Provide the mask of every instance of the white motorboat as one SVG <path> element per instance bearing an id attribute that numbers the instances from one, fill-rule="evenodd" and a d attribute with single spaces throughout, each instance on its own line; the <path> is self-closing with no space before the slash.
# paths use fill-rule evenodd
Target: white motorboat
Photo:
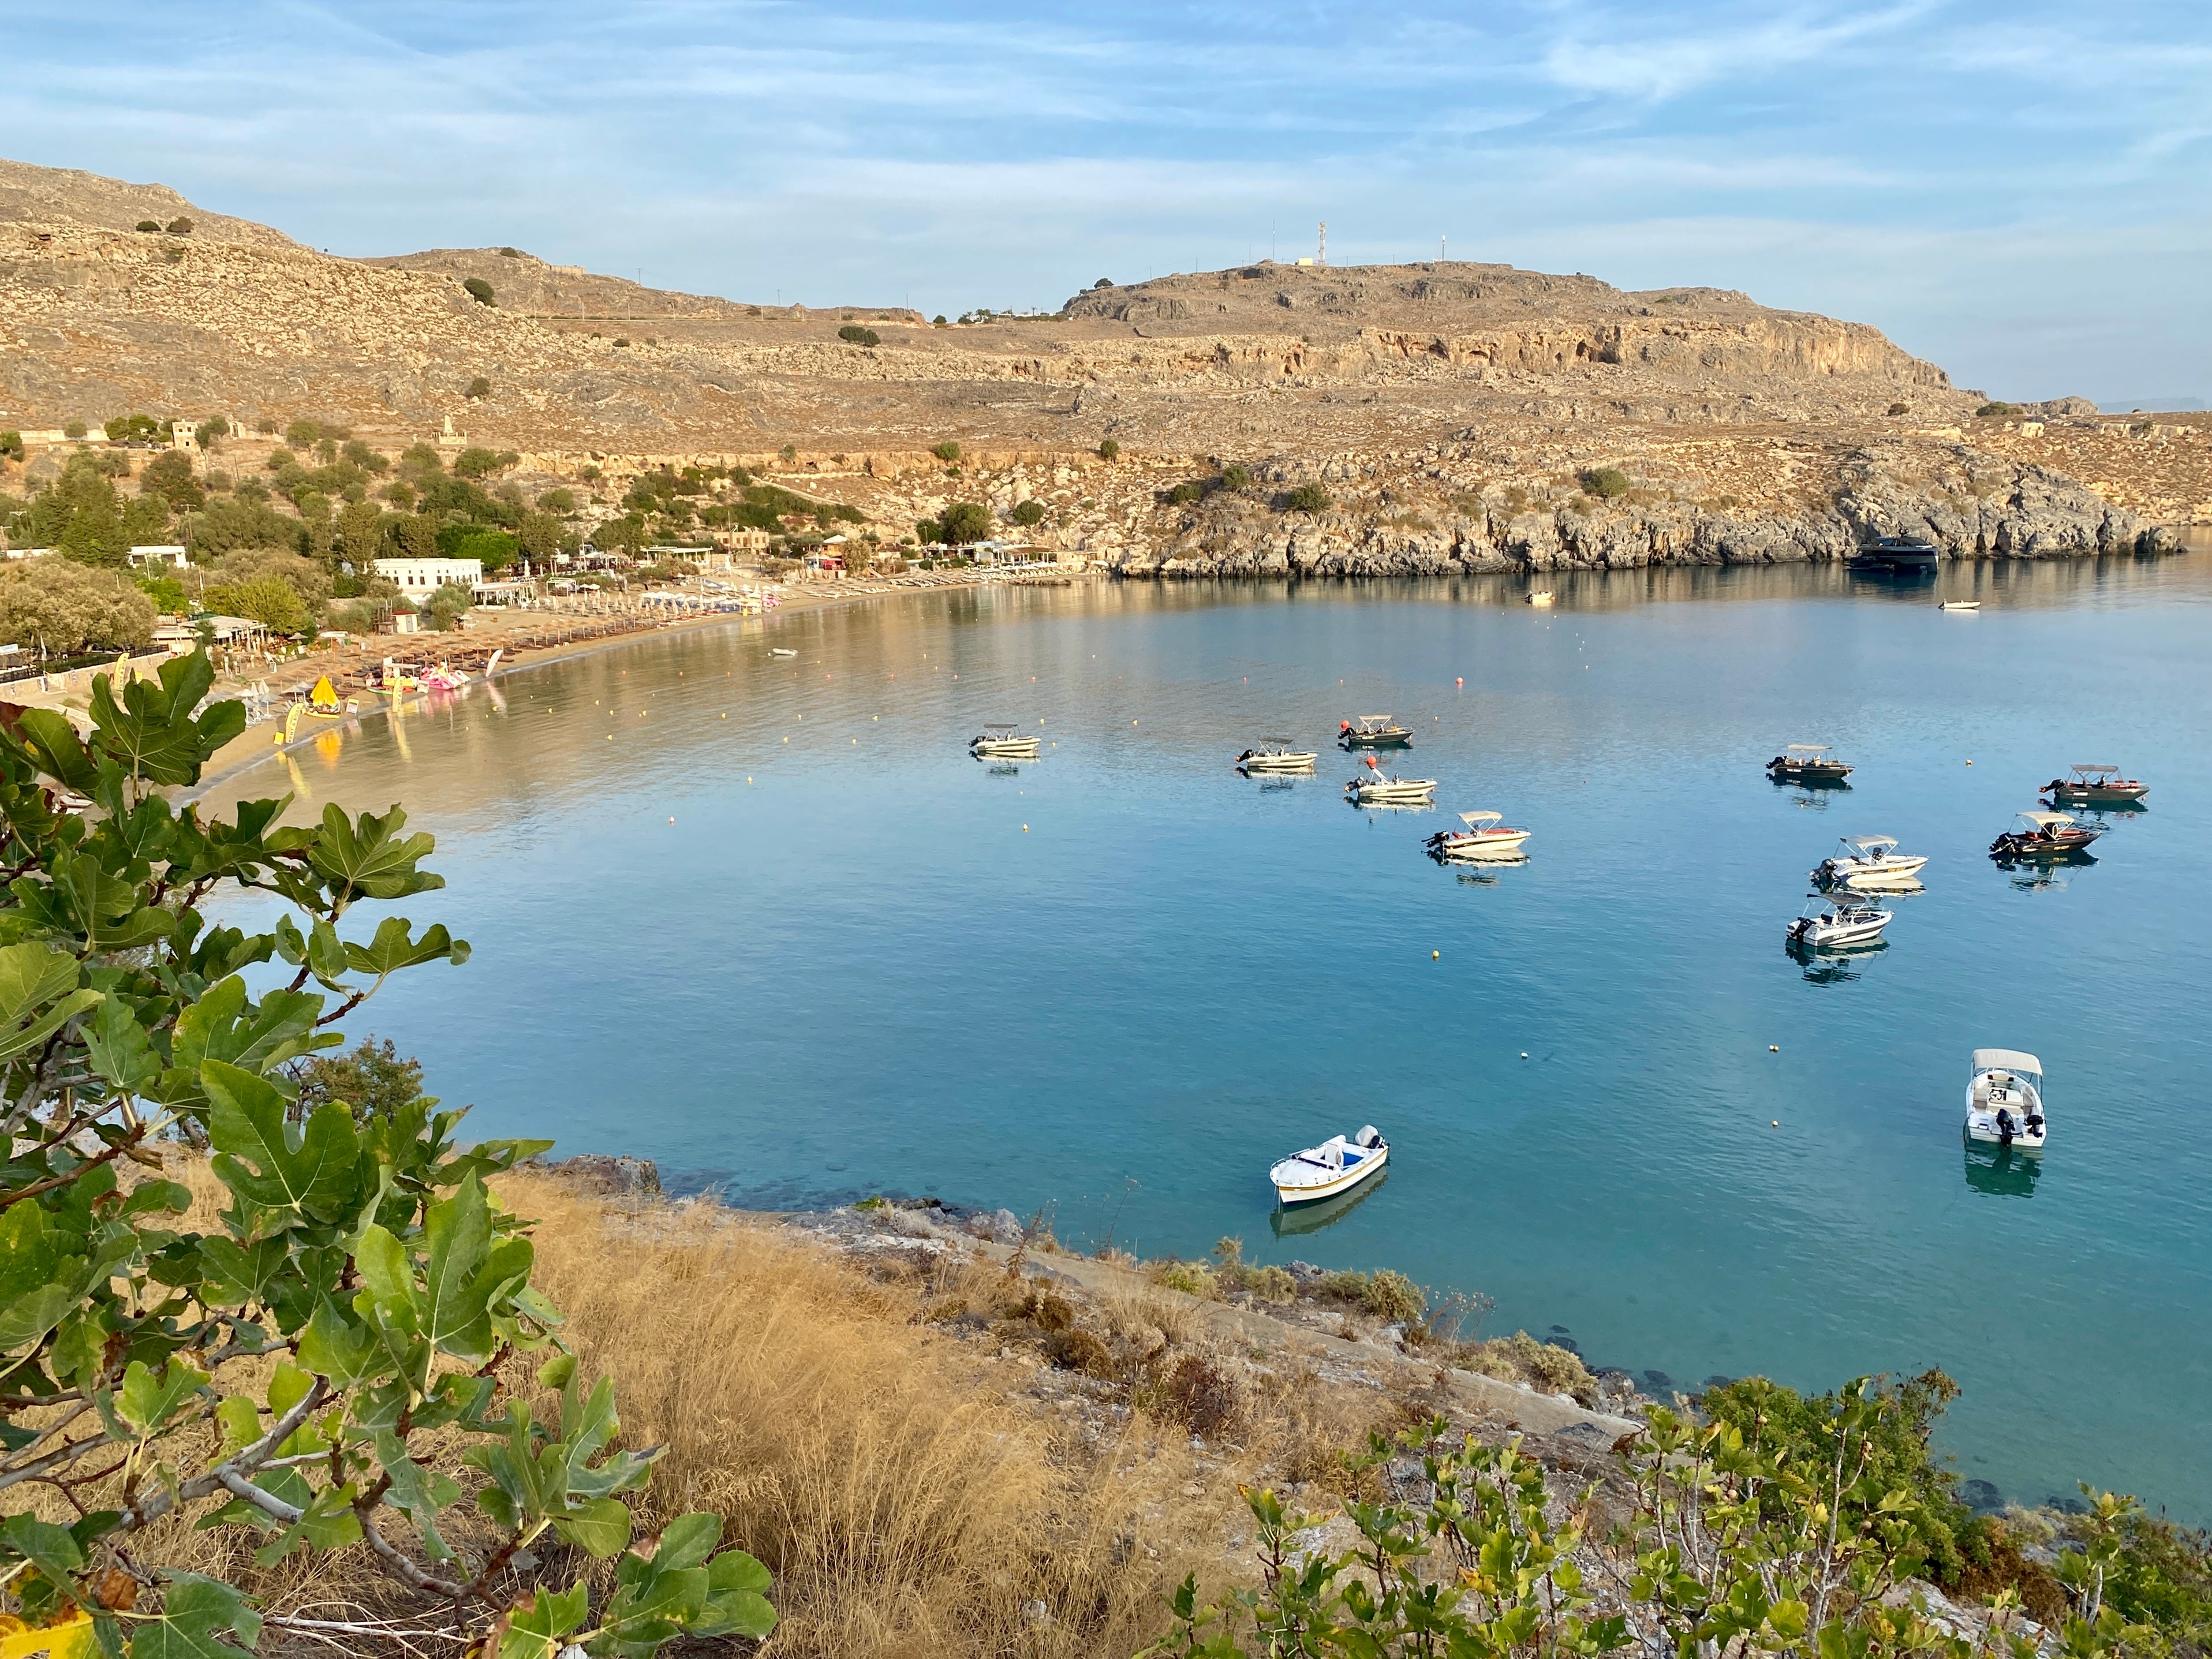
<path id="1" fill-rule="evenodd" d="M 771 656 L 794 658 L 799 654 L 795 649 L 781 647 L 771 647 L 770 652 Z"/>
<path id="2" fill-rule="evenodd" d="M 2001 1048 L 1984 1048 L 1973 1050 L 1964 1130 L 1968 1139 L 2038 1152 L 2045 1146 L 2046 1128 L 2042 1095 L 2043 1063 L 2033 1054 Z"/>
<path id="3" fill-rule="evenodd" d="M 1299 751 L 1291 749 L 1291 739 L 1286 737 L 1261 738 L 1256 746 L 1245 751 L 1237 757 L 1237 765 L 1248 773 L 1279 773 L 1310 770 L 1317 757 L 1317 751 Z"/>
<path id="4" fill-rule="evenodd" d="M 1552 590 L 1539 590 L 1528 594 L 1524 602 L 1530 605 L 1541 607 L 1553 605 L 1555 596 Z"/>
<path id="5" fill-rule="evenodd" d="M 1867 889 L 1895 889 L 1916 884 L 1915 878 L 1929 860 L 1924 856 L 1900 854 L 1897 850 L 1899 843 L 1893 836 L 1873 836 L 1841 838 L 1841 852 L 1826 859 L 1812 872 L 1812 879 L 1818 886 Z"/>
<path id="6" fill-rule="evenodd" d="M 1501 813 L 1485 811 L 1461 813 L 1460 817 L 1467 828 L 1462 831 L 1440 831 L 1430 836 L 1425 845 L 1431 855 L 1441 860 L 1491 860 L 1516 857 L 1531 831 L 1504 826 Z"/>
<path id="7" fill-rule="evenodd" d="M 1359 805 L 1404 806 L 1431 805 L 1437 780 L 1410 780 L 1395 777 L 1382 771 L 1372 756 L 1366 757 L 1367 771 L 1349 781 L 1346 787 L 1347 799 Z"/>
<path id="8" fill-rule="evenodd" d="M 1990 848 L 1990 856 L 1997 862 L 2070 860 L 2084 854 L 2090 845 L 2105 832 L 2100 826 L 2084 825 L 2066 812 L 2031 811 L 2016 813 L 2013 828 L 2000 835 Z"/>
<path id="9" fill-rule="evenodd" d="M 1039 755 L 1041 740 L 1034 736 L 1025 736 L 1012 723 L 987 724 L 982 732 L 971 740 L 970 753 L 980 758 L 1035 758 Z"/>
<path id="10" fill-rule="evenodd" d="M 1362 715 L 1340 722 L 1339 742 L 1346 750 L 1363 748 L 1409 747 L 1411 733 L 1408 729 L 1394 723 L 1389 714 Z"/>
<path id="11" fill-rule="evenodd" d="M 1947 600 L 1941 603 L 1941 609 L 1946 611 L 1962 612 L 1978 612 L 1981 606 L 1980 602 L 1967 600 Z"/>
<path id="12" fill-rule="evenodd" d="M 1869 901 L 1847 891 L 1810 895 L 1799 916 L 1790 926 L 1785 937 L 1790 945 L 1817 949 L 1873 943 L 1893 918 L 1893 913 L 1879 908 Z"/>
<path id="13" fill-rule="evenodd" d="M 1274 1164 L 1269 1174 L 1282 1205 L 1287 1207 L 1340 1196 L 1380 1171 L 1387 1162 L 1389 1147 L 1373 1125 L 1364 1126 L 1353 1137 L 1335 1134 L 1317 1146 L 1296 1152 Z"/>

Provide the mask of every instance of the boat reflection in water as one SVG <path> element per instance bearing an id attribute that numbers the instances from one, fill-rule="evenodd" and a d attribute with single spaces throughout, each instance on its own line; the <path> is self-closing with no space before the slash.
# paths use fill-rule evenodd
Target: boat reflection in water
<path id="1" fill-rule="evenodd" d="M 1785 954 L 1802 966 L 1803 978 L 1809 983 L 1822 985 L 1846 983 L 1861 978 L 1861 964 L 1890 948 L 1887 939 L 1877 939 L 1853 945 L 1816 947 L 1792 941 L 1785 945 Z"/>
<path id="2" fill-rule="evenodd" d="M 1966 1183 L 1972 1191 L 1993 1196 L 2025 1198 L 2032 1195 L 2042 1172 L 2042 1158 L 2008 1146 L 1992 1145 L 1967 1139 L 1965 1143 L 1965 1172 Z"/>
<path id="3" fill-rule="evenodd" d="M 1388 1184 L 1391 1174 L 1387 1167 L 1377 1175 L 1340 1197 L 1287 1208 L 1278 1203 L 1270 1218 L 1270 1228 L 1277 1238 L 1318 1232 L 1341 1220 Z"/>

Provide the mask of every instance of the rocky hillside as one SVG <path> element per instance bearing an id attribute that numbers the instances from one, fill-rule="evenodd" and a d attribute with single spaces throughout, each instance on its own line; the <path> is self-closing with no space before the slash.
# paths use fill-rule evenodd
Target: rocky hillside
<path id="1" fill-rule="evenodd" d="M 549 483 L 597 467 L 609 511 L 625 477 L 662 464 L 712 460 L 806 476 L 805 489 L 861 507 L 890 540 L 958 500 L 1047 509 L 1024 532 L 1137 570 L 1347 569 L 1834 556 L 1870 530 L 1920 530 L 1963 556 L 2105 552 L 2147 545 L 2145 524 L 2212 514 L 2212 422 L 2106 422 L 2075 400 L 2023 410 L 1993 407 L 1867 325 L 1772 309 L 1715 289 L 1626 293 L 1596 280 L 1467 263 L 1345 269 L 1261 264 L 1079 293 L 1056 315 L 933 325 L 896 307 L 770 307 L 650 289 L 503 249 L 445 250 L 368 261 L 329 257 L 153 188 L 0 163 L 0 428 L 51 429 L 127 412 L 227 416 L 238 431 L 307 416 L 397 449 L 452 421 L 475 442 L 519 452 Z M 143 234 L 129 225 L 183 212 L 191 235 Z M 1298 484 L 1320 485 L 1326 508 L 1285 513 Z M 875 346 L 839 339 L 848 323 L 873 330 Z M 930 453 L 949 440 L 964 452 L 952 467 Z M 1620 475 L 1592 494 L 1586 474 Z"/>

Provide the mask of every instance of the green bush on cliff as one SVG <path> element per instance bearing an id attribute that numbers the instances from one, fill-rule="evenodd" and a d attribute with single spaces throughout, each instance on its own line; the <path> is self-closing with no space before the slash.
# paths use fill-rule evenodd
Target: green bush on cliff
<path id="1" fill-rule="evenodd" d="M 1316 514 L 1326 511 L 1334 504 L 1327 489 L 1319 483 L 1310 483 L 1295 487 L 1283 500 L 1286 510 Z"/>
<path id="2" fill-rule="evenodd" d="M 1632 481 L 1622 470 L 1613 467 L 1588 469 L 1578 475 L 1578 482 L 1586 495 L 1602 500 L 1612 500 L 1626 495 L 1632 487 Z"/>
<path id="3" fill-rule="evenodd" d="M 769 1634 L 768 1572 L 749 1555 L 717 1548 L 719 1519 L 685 1514 L 635 1543 L 629 1497 L 647 1484 L 657 1451 L 622 1449 L 612 1391 L 559 1349 L 557 1310 L 531 1285 L 533 1245 L 484 1184 L 545 1142 L 456 1142 L 460 1114 L 420 1096 L 365 1123 L 337 1098 L 303 1114 L 289 1067 L 342 1042 L 335 1026 L 396 974 L 469 955 L 443 927 L 386 914 L 368 927 L 353 913 L 435 890 L 428 836 L 407 834 L 404 812 L 349 814 L 333 803 L 310 823 L 279 827 L 280 800 L 246 801 L 231 817 L 169 802 L 245 725 L 238 702 L 202 704 L 214 672 L 200 653 L 123 689 L 95 680 L 88 739 L 56 711 L 17 708 L 0 727 L 0 849 L 15 876 L 0 906 L 0 1110 L 13 1152 L 0 1176 L 0 1600 L 10 1619 L 52 1629 L 52 1651 L 142 1659 L 224 1656 L 300 1640 L 354 1651 L 364 1635 L 412 1650 L 451 1641 L 495 1659 L 548 1659 L 572 1644 L 596 1653 L 648 1654 L 679 1638 Z M 365 1626 L 263 1613 L 247 1591 L 252 1575 L 345 1549 L 418 1609 Z M 227 1577 L 165 1569 L 155 1523 L 189 1517 L 238 1540 Z M 201 1224 L 191 1189 L 166 1177 L 160 1147 L 177 1137 L 205 1146 L 228 1207 Z M 518 1595 L 513 1564 L 554 1543 L 614 1565 Z M 273 926 L 249 933 L 229 919 L 247 887 L 273 903 Z M 465 1448 L 472 1491 L 425 1465 Z M 90 797 L 95 813 L 60 811 L 60 789 Z M 536 1390 L 559 1400 L 541 1420 Z"/>

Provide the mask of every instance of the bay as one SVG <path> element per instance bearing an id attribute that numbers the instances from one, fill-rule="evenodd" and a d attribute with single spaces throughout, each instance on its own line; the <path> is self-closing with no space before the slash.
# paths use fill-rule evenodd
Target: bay
<path id="1" fill-rule="evenodd" d="M 1658 1391 L 1757 1371 L 1802 1388 L 1940 1364 L 1965 1388 L 1942 1434 L 1978 1498 L 2042 1500 L 2087 1479 L 2212 1519 L 2212 1228 L 2206 1014 L 2212 896 L 2200 863 L 2212 738 L 2212 569 L 2196 556 L 2168 562 L 1964 567 L 1942 580 L 1980 613 L 1942 613 L 1932 594 L 1814 570 L 1727 569 L 1560 575 L 1548 611 L 1506 582 L 1279 586 L 1110 585 L 902 597 L 631 642 L 370 720 L 223 781 L 216 799 L 292 791 L 298 813 L 404 803 L 452 885 L 398 908 L 471 939 L 471 962 L 404 975 L 348 1028 L 392 1036 L 478 1133 L 556 1135 L 561 1148 L 653 1157 L 677 1185 L 773 1208 L 902 1192 L 1049 1216 L 1063 1240 L 1195 1255 L 1235 1235 L 1255 1260 L 1401 1268 L 1431 1289 L 1494 1297 L 1484 1329 L 1562 1337 Z M 1877 952 L 1808 968 L 1783 950 L 1809 869 L 1846 834 L 1892 833 L 1933 860 Z M 2115 816 L 2094 862 L 2033 878 L 1989 863 L 1988 841 L 2072 761 L 2117 761 L 2153 784 L 2148 811 Z M 1279 1237 L 1265 1168 L 1280 1152 L 1370 1121 L 1394 1143 L 1387 1181 L 1351 1208 Z M 1972 1048 L 2033 1049 L 2047 1064 L 2052 1139 L 2039 1164 L 1966 1150 L 1959 1129 Z M 1341 718 L 1389 710 L 1415 735 L 1393 769 L 1442 781 L 1434 813 L 1363 812 L 1340 799 L 1355 763 L 1327 744 Z M 1533 829 L 1527 864 L 1477 873 L 1437 867 L 1422 837 L 1477 807 Z M 1797 741 L 1832 743 L 1856 768 L 1847 792 L 1777 787 L 1759 769 Z M 1316 775 L 1279 787 L 1237 776 L 1233 755 L 1275 732 L 1323 751 Z M 1012 769 L 969 760 L 966 739 L 996 719 L 1039 732 L 1042 758 Z"/>

